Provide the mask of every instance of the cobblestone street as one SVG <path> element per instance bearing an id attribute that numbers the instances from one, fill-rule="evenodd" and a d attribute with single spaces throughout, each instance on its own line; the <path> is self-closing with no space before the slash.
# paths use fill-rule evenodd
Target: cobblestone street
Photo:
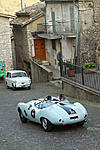
<path id="1" fill-rule="evenodd" d="M 87 108 L 89 116 L 88 117 L 88 122 L 82 127 L 75 126 L 67 127 L 68 126 L 62 127 L 56 127 L 50 132 L 44 132 L 41 126 L 35 123 L 29 122 L 25 123 L 27 124 L 22 124 L 19 118 L 17 111 L 17 106 L 18 102 L 27 102 L 32 99 L 35 98 L 49 95 L 58 96 L 59 93 L 63 93 L 62 89 L 59 87 L 51 83 L 43 83 L 33 84 L 31 90 L 23 89 L 19 89 L 15 91 L 10 90 L 12 89 L 7 89 L 4 83 L 0 83 L 0 150 L 100 150 L 100 104 L 93 103 L 85 101 L 86 102 L 79 102 L 81 103 Z M 78 101 L 78 100 L 71 98 L 68 99 L 72 102 L 74 102 Z"/>

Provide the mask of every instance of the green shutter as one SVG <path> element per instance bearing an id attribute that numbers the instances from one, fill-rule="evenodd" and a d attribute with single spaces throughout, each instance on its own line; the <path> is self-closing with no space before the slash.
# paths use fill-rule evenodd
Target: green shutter
<path id="1" fill-rule="evenodd" d="M 45 30 L 47 30 L 47 26 L 46 23 L 47 25 L 46 20 L 46 15 L 44 16 L 45 26 Z"/>
<path id="2" fill-rule="evenodd" d="M 46 14 L 44 17 L 45 23 L 46 26 Z"/>
<path id="3" fill-rule="evenodd" d="M 71 32 L 74 32 L 75 31 L 74 18 L 74 6 L 70 6 L 70 22 Z"/>
<path id="4" fill-rule="evenodd" d="M 52 19 L 52 24 L 53 32 L 56 32 L 55 25 L 55 12 L 52 11 L 51 13 Z"/>

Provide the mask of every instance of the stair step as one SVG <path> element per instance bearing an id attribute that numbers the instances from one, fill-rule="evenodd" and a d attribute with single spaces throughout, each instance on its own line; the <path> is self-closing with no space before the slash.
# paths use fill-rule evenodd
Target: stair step
<path id="1" fill-rule="evenodd" d="M 42 61 L 42 65 L 44 65 L 49 66 L 49 62 L 47 61 Z"/>

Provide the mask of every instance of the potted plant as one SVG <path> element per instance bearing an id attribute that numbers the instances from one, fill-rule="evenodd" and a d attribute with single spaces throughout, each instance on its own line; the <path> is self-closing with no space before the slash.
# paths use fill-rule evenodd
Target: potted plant
<path id="1" fill-rule="evenodd" d="M 68 66 L 67 73 L 69 77 L 74 77 L 75 75 L 74 65 L 72 63 L 68 62 L 67 63 L 67 68 Z"/>
<path id="2" fill-rule="evenodd" d="M 92 72 L 88 69 L 93 69 L 91 70 L 96 71 L 97 70 L 96 65 L 96 63 L 92 62 L 90 62 L 83 65 L 83 66 L 85 69 L 85 73 L 90 73 Z"/>

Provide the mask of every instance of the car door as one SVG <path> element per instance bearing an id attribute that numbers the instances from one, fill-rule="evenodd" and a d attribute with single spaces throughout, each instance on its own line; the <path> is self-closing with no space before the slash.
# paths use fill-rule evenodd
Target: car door
<path id="1" fill-rule="evenodd" d="M 39 122 L 39 121 L 37 117 L 39 115 L 37 115 L 39 111 L 40 113 L 41 109 L 36 108 L 38 107 L 32 106 L 30 103 L 27 110 L 29 111 L 27 111 L 28 119 L 32 121 L 40 123 Z"/>
<path id="2" fill-rule="evenodd" d="M 12 75 L 10 72 L 9 81 L 9 86 L 12 87 L 13 80 Z"/>
<path id="3" fill-rule="evenodd" d="M 7 86 L 12 87 L 11 82 L 11 73 L 9 72 L 7 72 L 7 75 L 6 80 Z"/>

